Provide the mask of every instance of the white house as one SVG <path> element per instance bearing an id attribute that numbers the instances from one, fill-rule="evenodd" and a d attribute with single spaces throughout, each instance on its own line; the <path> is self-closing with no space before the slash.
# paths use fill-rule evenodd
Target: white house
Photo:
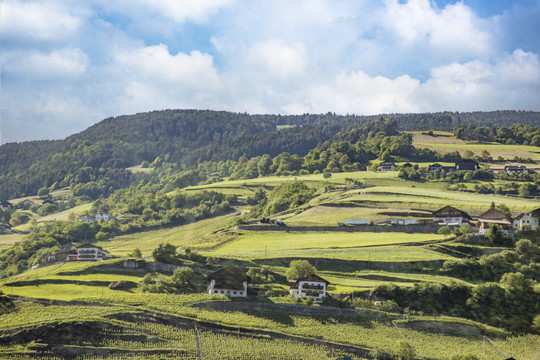
<path id="1" fill-rule="evenodd" d="M 108 213 L 105 212 L 101 213 L 99 212 L 95 214 L 95 219 L 96 221 L 100 221 L 102 219 L 106 222 L 110 221 L 112 218 L 112 216 Z"/>
<path id="2" fill-rule="evenodd" d="M 76 247 L 77 255 L 77 260 L 102 260 L 110 256 L 107 252 L 100 247 L 87 243 Z M 68 257 L 68 260 L 75 260 L 74 258 Z"/>
<path id="3" fill-rule="evenodd" d="M 300 297 L 305 298 L 312 295 L 316 302 L 320 302 L 326 295 L 326 288 L 331 283 L 315 274 L 313 274 L 308 276 L 301 279 L 289 281 L 290 289 L 290 294 L 296 298 Z"/>
<path id="4" fill-rule="evenodd" d="M 527 171 L 527 170 L 526 166 L 515 166 L 509 165 L 511 166 L 505 166 L 504 171 L 508 174 L 519 173 L 523 173 Z"/>
<path id="5" fill-rule="evenodd" d="M 519 215 L 513 219 L 512 223 L 514 230 L 537 230 L 540 226 L 540 208 L 539 208 L 527 213 L 523 213 Z"/>
<path id="6" fill-rule="evenodd" d="M 465 224 L 468 224 L 471 219 L 470 215 L 467 213 L 451 206 L 446 206 L 434 212 L 433 213 L 436 222 L 444 223 L 444 225 L 457 226 L 461 226 Z"/>
<path id="7" fill-rule="evenodd" d="M 227 267 L 208 275 L 207 278 L 210 282 L 208 289 L 208 294 L 215 294 L 226 295 L 230 297 L 247 297 L 248 291 L 248 283 L 251 279 L 242 271 L 236 267 Z"/>
<path id="8" fill-rule="evenodd" d="M 376 169 L 378 171 L 394 171 L 396 170 L 396 166 L 394 162 L 383 162 L 379 164 Z"/>

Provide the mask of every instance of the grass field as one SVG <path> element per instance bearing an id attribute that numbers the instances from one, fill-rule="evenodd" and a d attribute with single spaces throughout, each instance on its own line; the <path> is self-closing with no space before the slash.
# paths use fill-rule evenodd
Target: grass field
<path id="1" fill-rule="evenodd" d="M 531 158 L 535 160 L 540 160 L 540 147 L 521 145 L 510 145 L 495 143 L 480 143 L 473 141 L 468 141 L 456 139 L 453 137 L 435 137 L 414 132 L 413 139 L 413 145 L 418 148 L 426 148 L 444 153 L 458 150 L 463 155 L 464 150 L 469 150 L 478 155 L 483 150 L 487 150 L 494 159 L 500 156 L 505 159 L 512 159 L 516 156 L 523 158 Z"/>
<path id="2" fill-rule="evenodd" d="M 520 213 L 526 210 L 530 210 L 538 207 L 538 200 L 534 199 L 528 199 L 491 194 L 488 196 L 481 194 L 423 188 L 419 187 L 379 186 L 364 189 L 351 191 L 345 193 L 343 198 L 338 199 L 334 202 L 348 202 L 355 201 L 367 203 L 377 203 L 381 207 L 383 203 L 387 208 L 412 208 L 426 210 L 435 210 L 446 205 L 459 207 L 471 214 L 477 215 L 489 209 L 491 202 L 506 204 L 512 212 Z"/>
<path id="3" fill-rule="evenodd" d="M 323 257 L 331 251 L 347 249 L 346 253 L 352 254 L 353 249 L 364 253 L 363 247 L 383 246 L 443 239 L 443 236 L 434 234 L 377 233 L 371 233 L 311 232 L 306 233 L 284 232 L 268 232 L 244 231 L 237 239 L 222 246 L 210 253 L 217 256 L 260 259 L 266 257 L 288 257 L 298 253 L 310 254 L 310 257 Z"/>
<path id="4" fill-rule="evenodd" d="M 1 234 L 0 237 L 0 250 L 2 250 L 8 248 L 14 244 L 18 242 L 24 238 L 24 234 L 9 233 L 7 234 Z"/>
<path id="5" fill-rule="evenodd" d="M 125 256 L 130 253 L 136 248 L 140 249 L 144 256 L 149 256 L 156 247 L 162 243 L 168 243 L 183 248 L 190 247 L 195 249 L 213 247 L 228 239 L 227 234 L 215 234 L 213 233 L 224 228 L 235 218 L 236 214 L 229 214 L 223 216 L 207 219 L 190 224 L 176 227 L 141 232 L 132 234 L 117 236 L 110 239 L 95 244 L 102 247 L 114 255 L 121 256 Z"/>

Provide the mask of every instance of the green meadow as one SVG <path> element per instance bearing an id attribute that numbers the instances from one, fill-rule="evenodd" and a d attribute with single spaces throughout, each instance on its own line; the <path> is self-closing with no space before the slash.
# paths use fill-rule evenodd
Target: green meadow
<path id="1" fill-rule="evenodd" d="M 348 254 L 355 252 L 365 253 L 363 248 L 441 240 L 445 236 L 434 234 L 379 233 L 359 232 L 287 232 L 281 231 L 277 232 L 267 231 L 263 232 L 255 231 L 242 231 L 236 240 L 226 243 L 210 253 L 216 256 L 257 259 L 267 257 L 286 257 L 304 253 L 310 257 L 324 257 L 327 252 L 347 249 Z M 344 254 L 345 250 L 337 253 Z"/>

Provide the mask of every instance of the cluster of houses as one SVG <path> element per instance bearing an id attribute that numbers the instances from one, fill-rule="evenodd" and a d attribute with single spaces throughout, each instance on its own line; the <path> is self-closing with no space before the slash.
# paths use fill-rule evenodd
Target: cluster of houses
<path id="1" fill-rule="evenodd" d="M 479 164 L 477 161 L 469 159 L 463 159 L 455 163 L 454 166 L 443 166 L 437 163 L 428 166 L 428 171 L 434 171 L 441 170 L 446 172 L 455 171 L 473 171 L 479 169 Z M 394 162 L 386 161 L 379 164 L 376 169 L 378 171 L 395 171 L 399 168 Z M 400 167 L 412 167 L 413 165 L 409 163 L 404 164 Z"/>
<path id="2" fill-rule="evenodd" d="M 478 169 L 481 167 L 477 161 L 470 159 L 463 159 L 459 161 L 454 163 L 454 166 L 444 166 L 437 163 L 431 164 L 427 167 L 429 172 L 441 171 L 447 173 L 454 171 L 473 171 Z M 383 172 L 386 171 L 395 171 L 399 168 L 394 162 L 386 161 L 379 164 L 375 170 Z M 527 172 L 527 166 L 508 165 L 510 166 L 505 166 L 504 170 L 507 174 L 522 173 Z M 400 166 L 402 168 L 410 167 L 414 166 L 410 163 L 406 163 Z"/>
<path id="3" fill-rule="evenodd" d="M 257 289 L 248 287 L 250 277 L 245 273 L 236 267 L 226 267 L 208 275 L 207 278 L 210 282 L 207 291 L 209 294 L 220 295 L 226 295 L 230 297 L 244 297 L 257 294 Z M 327 286 L 331 283 L 315 274 L 311 274 L 303 278 L 295 280 L 289 280 L 290 294 L 295 298 L 303 298 L 312 297 L 315 302 L 321 302 L 326 295 Z"/>
<path id="4" fill-rule="evenodd" d="M 520 214 L 514 218 L 503 212 L 495 208 L 491 208 L 479 216 L 476 223 L 476 226 L 480 235 L 484 235 L 488 231 L 491 226 L 497 226 L 506 236 L 510 236 L 514 231 L 537 230 L 540 226 L 540 207 L 529 212 Z M 446 206 L 433 213 L 435 217 L 435 221 L 450 226 L 461 226 L 469 223 L 472 219 L 468 213 L 450 206 Z"/>
<path id="5" fill-rule="evenodd" d="M 102 221 L 100 220 L 107 222 L 113 219 L 112 215 L 106 212 L 97 212 L 96 214 L 90 215 L 86 214 L 79 217 L 79 221 L 82 223 L 92 224 L 95 221 Z"/>
<path id="6" fill-rule="evenodd" d="M 375 224 L 375 222 L 364 219 L 348 219 L 343 223 L 338 223 L 339 226 L 381 225 L 385 224 L 396 225 L 428 225 L 432 224 L 461 227 L 466 224 L 472 225 L 477 228 L 480 235 L 484 235 L 488 231 L 491 226 L 497 225 L 500 230 L 509 237 L 514 231 L 535 230 L 540 228 L 540 208 L 531 211 L 526 213 L 522 213 L 514 218 L 503 212 L 495 208 L 491 208 L 479 216 L 475 223 L 471 216 L 466 212 L 451 206 L 446 206 L 433 212 L 433 218 L 429 219 L 393 219 Z"/>

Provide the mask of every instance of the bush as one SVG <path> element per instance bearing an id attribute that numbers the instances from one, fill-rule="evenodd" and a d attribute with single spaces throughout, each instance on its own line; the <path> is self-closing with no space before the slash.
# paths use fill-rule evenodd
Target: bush
<path id="1" fill-rule="evenodd" d="M 114 290 L 124 290 L 129 289 L 135 287 L 135 284 L 129 281 L 121 280 L 119 281 L 114 281 L 109 284 L 108 288 Z"/>

